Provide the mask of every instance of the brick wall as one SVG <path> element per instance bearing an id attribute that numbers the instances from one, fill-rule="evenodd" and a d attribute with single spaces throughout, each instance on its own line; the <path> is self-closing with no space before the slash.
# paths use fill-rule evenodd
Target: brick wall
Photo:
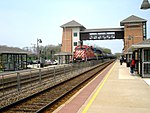
<path id="1" fill-rule="evenodd" d="M 137 44 L 143 41 L 143 24 L 141 23 L 137 23 L 139 24 L 125 24 L 124 29 L 124 49 L 126 53 L 127 51 L 127 49 L 133 44 Z"/>
<path id="2" fill-rule="evenodd" d="M 63 28 L 62 41 L 62 43 L 61 52 L 72 52 L 72 29 L 70 28 Z"/>

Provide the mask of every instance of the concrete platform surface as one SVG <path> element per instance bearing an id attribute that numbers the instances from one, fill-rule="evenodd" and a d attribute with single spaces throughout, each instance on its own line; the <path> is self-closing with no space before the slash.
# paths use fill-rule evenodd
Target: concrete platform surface
<path id="1" fill-rule="evenodd" d="M 149 78 L 145 79 L 143 79 L 137 75 L 132 76 L 131 74 L 130 76 L 130 72 L 129 68 L 127 68 L 125 63 L 122 64 L 124 65 L 120 65 L 119 61 L 116 61 L 114 67 L 110 73 L 107 74 L 109 74 L 107 79 L 103 85 L 102 87 L 101 85 L 102 83 L 96 88 L 94 92 L 86 102 L 81 108 L 78 112 L 79 113 L 150 113 L 150 88 L 149 83 L 150 79 Z M 99 88 L 100 87 L 101 87 L 97 95 L 95 95 L 95 94 Z"/>

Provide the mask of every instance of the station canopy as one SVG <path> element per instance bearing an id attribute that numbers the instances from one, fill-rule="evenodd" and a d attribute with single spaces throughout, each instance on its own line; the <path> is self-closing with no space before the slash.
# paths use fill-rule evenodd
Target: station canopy
<path id="1" fill-rule="evenodd" d="M 147 39 L 142 42 L 137 44 L 133 44 L 128 50 L 130 52 L 131 52 L 136 49 L 147 48 L 149 48 L 150 50 L 150 39 Z"/>

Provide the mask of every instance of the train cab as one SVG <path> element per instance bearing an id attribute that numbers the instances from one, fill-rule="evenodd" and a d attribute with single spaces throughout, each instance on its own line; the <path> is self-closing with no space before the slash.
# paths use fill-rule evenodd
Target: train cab
<path id="1" fill-rule="evenodd" d="M 92 48 L 92 47 L 85 45 L 78 45 L 80 46 L 76 46 L 74 53 L 74 61 L 87 61 L 93 59 L 95 57 L 94 52 Z"/>

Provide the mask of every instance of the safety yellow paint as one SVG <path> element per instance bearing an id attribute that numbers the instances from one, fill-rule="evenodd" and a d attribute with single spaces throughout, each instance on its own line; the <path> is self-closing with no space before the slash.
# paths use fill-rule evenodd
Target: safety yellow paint
<path id="1" fill-rule="evenodd" d="M 104 84 L 108 78 L 114 67 L 116 63 L 115 63 L 108 73 L 107 74 L 100 85 L 97 90 L 93 95 L 91 99 L 89 101 L 87 105 L 82 112 L 82 113 L 86 113 L 89 108 L 99 93 L 102 88 Z M 101 73 L 102 73 L 102 72 L 101 71 Z"/>

